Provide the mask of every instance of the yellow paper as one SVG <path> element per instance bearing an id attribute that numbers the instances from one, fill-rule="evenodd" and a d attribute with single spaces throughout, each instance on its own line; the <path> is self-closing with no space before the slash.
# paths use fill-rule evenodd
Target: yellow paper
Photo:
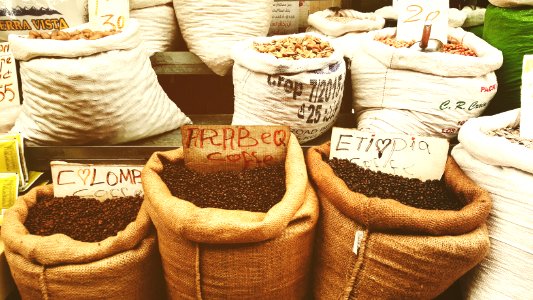
<path id="1" fill-rule="evenodd" d="M 6 172 L 13 173 L 22 174 L 19 156 L 18 142 L 15 140 L 0 140 L 0 172 Z"/>
<path id="2" fill-rule="evenodd" d="M 23 177 L 21 177 L 21 183 L 23 183 L 27 181 L 29 176 L 25 160 L 24 151 L 24 140 L 20 133 L 8 133 L 4 134 L 0 134 L 0 141 L 5 140 L 14 140 L 18 142 L 19 159 L 22 171 Z"/>
<path id="3" fill-rule="evenodd" d="M 2 225 L 4 212 L 13 205 L 18 196 L 19 175 L 12 173 L 0 173 L 0 226 Z"/>

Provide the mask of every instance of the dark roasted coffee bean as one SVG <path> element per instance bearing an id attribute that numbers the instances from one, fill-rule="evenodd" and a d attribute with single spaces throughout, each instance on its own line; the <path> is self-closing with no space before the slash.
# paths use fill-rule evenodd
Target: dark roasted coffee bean
<path id="1" fill-rule="evenodd" d="M 442 180 L 430 180 L 422 182 L 420 179 L 408 178 L 365 169 L 344 159 L 333 159 L 327 161 L 337 176 L 343 180 L 352 191 L 366 195 L 368 197 L 374 197 L 392 199 L 396 200 L 406 205 L 418 208 L 432 210 L 457 210 L 462 209 L 463 205 L 446 186 Z"/>
<path id="2" fill-rule="evenodd" d="M 141 206 L 143 199 L 142 197 L 135 197 L 115 198 L 101 202 L 97 199 L 83 198 L 72 196 L 61 198 L 50 198 L 38 199 L 37 203 L 29 209 L 28 215 L 25 222 L 25 226 L 31 234 L 46 236 L 58 233 L 62 233 L 76 240 L 86 242 L 98 242 L 115 235 L 120 231 L 125 229 L 127 225 L 135 220 Z"/>
<path id="3" fill-rule="evenodd" d="M 220 172 L 205 174 L 198 173 L 188 169 L 181 160 L 179 163 L 163 162 L 163 171 L 160 176 L 174 196 L 183 199 L 203 208 L 209 207 L 233 210 L 242 210 L 256 212 L 266 212 L 282 199 L 285 192 L 285 169 L 283 164 L 246 170 L 239 172 Z"/>

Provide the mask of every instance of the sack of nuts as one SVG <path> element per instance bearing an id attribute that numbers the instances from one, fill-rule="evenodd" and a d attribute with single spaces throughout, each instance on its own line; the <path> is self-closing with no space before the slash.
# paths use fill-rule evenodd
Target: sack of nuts
<path id="1" fill-rule="evenodd" d="M 423 52 L 409 48 L 415 41 L 408 42 L 395 40 L 395 28 L 387 28 L 368 33 L 362 41 L 361 45 L 351 58 L 351 75 L 353 91 L 353 107 L 357 116 L 358 129 L 364 130 L 426 135 L 448 138 L 455 138 L 460 127 L 469 118 L 478 116 L 482 113 L 496 93 L 498 86 L 495 72 L 502 64 L 502 53 L 478 37 L 459 28 L 449 28 L 448 39 L 441 52 Z"/>
<path id="2" fill-rule="evenodd" d="M 271 23 L 272 9 L 274 0 L 251 1 L 247 0 L 219 0 L 215 1 L 203 0 L 174 0 L 174 7 L 182 35 L 190 51 L 195 54 L 215 73 L 221 76 L 225 75 L 232 67 L 231 50 L 235 43 L 252 37 L 265 36 L 268 32 Z"/>
<path id="3" fill-rule="evenodd" d="M 4 218 L 1 235 L 5 245 L 5 253 L 12 275 L 22 299 L 159 299 L 164 293 L 161 265 L 155 234 L 149 216 L 142 206 L 133 221 L 115 235 L 93 242 L 84 242 L 63 234 L 32 234 L 30 227 L 27 223 L 35 214 L 34 208 L 40 206 L 40 212 L 46 215 L 52 206 L 40 205 L 40 201 L 54 201 L 52 184 L 35 188 L 17 200 L 14 206 L 7 211 Z M 64 209 L 61 216 L 49 216 L 34 225 L 43 228 L 59 226 L 58 222 L 74 211 Z M 83 231 L 92 236 L 97 229 L 89 224 L 75 224 L 64 223 L 62 227 L 74 230 Z M 104 218 L 108 215 L 89 215 L 95 218 Z M 72 207 L 79 207 L 79 202 L 74 200 L 76 204 Z M 89 217 L 87 211 L 84 216 Z"/>
<path id="4" fill-rule="evenodd" d="M 178 34 L 178 26 L 172 2 L 171 0 L 147 1 L 143 0 L 130 0 L 130 18 L 135 18 L 139 23 L 143 42 L 150 55 L 152 55 L 157 52 L 161 52 L 175 50 Z"/>
<path id="5" fill-rule="evenodd" d="M 529 297 L 533 280 L 532 276 L 523 276 L 530 271 L 533 248 L 531 237 L 533 226 L 531 221 L 533 192 L 533 140 L 520 138 L 520 109 L 517 109 L 488 117 L 474 118 L 465 123 L 458 136 L 460 144 L 454 147 L 451 154 L 464 172 L 491 195 L 494 207 L 488 219 L 488 228 L 491 241 L 491 249 L 486 259 L 462 280 L 464 295 L 469 299 L 525 299 Z"/>
<path id="6" fill-rule="evenodd" d="M 309 291 L 310 270 L 315 229 L 318 219 L 318 205 L 316 195 L 308 180 L 303 152 L 294 135 L 290 135 L 285 162 L 278 169 L 282 175 L 270 175 L 260 170 L 268 167 L 261 167 L 233 174 L 215 173 L 201 176 L 190 171 L 183 170 L 183 149 L 154 153 L 142 171 L 142 180 L 149 214 L 156 228 L 168 293 L 171 299 L 304 299 Z M 243 208 L 258 197 L 267 198 L 274 193 L 281 197 L 269 208 L 261 201 L 259 207 Z M 188 193 L 192 185 L 199 186 L 198 190 L 183 198 L 173 196 L 180 186 Z M 230 184 L 237 189 L 231 191 L 223 190 L 222 186 Z M 272 186 L 273 182 L 281 184 L 281 194 Z M 185 176 L 174 176 L 177 168 L 185 172 Z M 243 201 L 242 194 L 248 195 L 249 201 Z M 258 177 L 250 171 L 261 172 Z M 227 180 L 228 176 L 233 176 L 234 180 Z"/>
<path id="7" fill-rule="evenodd" d="M 72 30 L 68 32 L 56 31 L 49 33 L 30 33 L 30 37 L 11 35 L 10 41 L 14 56 L 19 61 L 23 95 L 24 100 L 21 113 L 16 122 L 14 130 L 21 132 L 24 137 L 36 144 L 115 144 L 140 139 L 175 129 L 191 122 L 168 97 L 159 84 L 145 49 L 141 45 L 139 24 L 132 18 L 122 32 L 93 32 L 87 29 Z"/>
<path id="8" fill-rule="evenodd" d="M 464 174 L 451 157 L 447 161 L 443 180 L 446 187 L 464 206 L 458 210 L 438 210 L 417 208 L 403 204 L 398 200 L 367 196 L 350 190 L 347 183 L 337 175 L 327 161 L 331 146 L 327 143 L 321 146 L 311 148 L 306 155 L 309 173 L 316 186 L 320 204 L 321 217 L 317 231 L 314 264 L 314 296 L 321 299 L 432 299 L 442 293 L 458 279 L 482 260 L 489 250 L 489 240 L 485 222 L 491 208 L 491 200 L 487 192 L 481 189 Z M 415 201 L 422 202 L 431 195 L 427 194 L 418 197 Z M 402 186 L 406 193 L 410 191 L 408 186 Z M 378 188 L 387 189 L 384 184 Z"/>
<path id="9" fill-rule="evenodd" d="M 235 100 L 232 124 L 237 125 L 263 125 L 274 124 L 290 126 L 292 131 L 302 144 L 321 135 L 332 127 L 339 114 L 343 95 L 346 69 L 342 51 L 334 47 L 330 40 L 320 34 L 303 33 L 294 35 L 278 36 L 252 39 L 239 43 L 234 47 L 233 56 L 235 63 L 233 69 L 233 79 Z"/>

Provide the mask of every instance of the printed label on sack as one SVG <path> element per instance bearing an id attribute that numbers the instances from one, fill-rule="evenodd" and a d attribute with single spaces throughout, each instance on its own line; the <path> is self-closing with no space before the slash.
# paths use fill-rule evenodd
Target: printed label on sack
<path id="1" fill-rule="evenodd" d="M 533 139 L 533 55 L 524 55 L 523 64 L 521 94 L 521 106 L 520 129 L 520 135 L 522 138 Z"/>
<path id="2" fill-rule="evenodd" d="M 12 173 L 0 173 L 0 227 L 2 224 L 3 216 L 5 211 L 13 205 L 18 196 L 19 177 L 18 174 Z"/>
<path id="3" fill-rule="evenodd" d="M 19 146 L 19 142 L 17 140 L 8 138 L 4 139 L 0 135 L 0 172 L 15 173 L 19 175 L 21 180 L 24 175 L 20 158 Z M 20 184 L 24 184 L 24 181 L 22 179 Z"/>
<path id="4" fill-rule="evenodd" d="M 89 8 L 89 21 L 95 29 L 109 31 L 119 31 L 124 28 L 129 17 L 129 0 L 89 0 L 88 6 Z"/>
<path id="5" fill-rule="evenodd" d="M 445 44 L 447 43 L 448 21 L 449 0 L 400 0 L 396 2 L 395 9 L 398 14 L 397 31 L 396 37 L 398 40 L 409 41 L 420 41 L 421 39 L 424 24 L 429 21 L 432 25 L 430 38 L 439 40 Z"/>
<path id="6" fill-rule="evenodd" d="M 14 0 L 12 1 L 4 1 L 5 6 L 0 8 L 0 40 L 7 41 L 9 33 L 14 33 L 23 35 L 32 30 L 43 31 L 61 30 L 85 23 L 86 19 L 87 1 L 57 0 L 53 1 L 43 0 Z"/>
<path id="7" fill-rule="evenodd" d="M 10 44 L 6 42 L 4 43 L 0 43 L 0 111 L 9 107 L 20 106 L 20 101 L 19 94 L 17 73 L 15 60 L 13 55 L 10 49 Z"/>
<path id="8" fill-rule="evenodd" d="M 268 34 L 270 36 L 275 35 L 297 33 L 299 24 L 299 3 L 294 1 L 281 1 L 277 2 L 274 2 L 272 10 L 272 17 L 270 27 Z"/>
<path id="9" fill-rule="evenodd" d="M 355 129 L 342 128 L 334 127 L 332 132 L 330 158 L 347 159 L 351 162 L 367 169 L 410 178 L 417 178 L 421 180 L 440 180 L 444 172 L 448 152 L 449 144 L 446 139 L 398 134 L 378 133 L 363 132 Z"/>
<path id="10" fill-rule="evenodd" d="M 95 198 L 101 201 L 119 197 L 134 196 L 143 195 L 141 177 L 142 165 L 104 165 L 84 164 L 70 163 L 59 161 L 51 161 L 51 171 L 55 197 L 76 196 L 87 198 Z"/>
<path id="11" fill-rule="evenodd" d="M 220 125 L 184 125 L 181 130 L 185 164 L 189 168 L 198 172 L 237 171 L 281 163 L 285 161 L 287 149 L 290 137 L 290 129 L 286 126 L 242 126 Z"/>
<path id="12" fill-rule="evenodd" d="M 358 251 L 361 245 L 361 242 L 364 236 L 364 231 L 356 231 L 355 236 L 354 242 L 353 249 L 354 254 L 358 255 Z"/>

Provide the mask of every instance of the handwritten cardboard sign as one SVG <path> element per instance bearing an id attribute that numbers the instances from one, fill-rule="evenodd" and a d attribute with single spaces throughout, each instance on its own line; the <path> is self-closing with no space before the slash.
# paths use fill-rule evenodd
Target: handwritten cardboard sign
<path id="1" fill-rule="evenodd" d="M 297 33 L 299 26 L 299 3 L 294 1 L 282 1 L 278 2 L 274 2 L 272 10 L 272 17 L 269 31 L 268 35 L 270 36 L 275 35 Z"/>
<path id="2" fill-rule="evenodd" d="M 330 158 L 347 159 L 356 164 L 367 169 L 410 178 L 417 178 L 424 181 L 427 180 L 441 179 L 446 163 L 449 145 L 448 141 L 445 139 L 398 134 L 378 133 L 363 132 L 355 129 L 342 128 L 334 127 L 332 133 Z"/>
<path id="3" fill-rule="evenodd" d="M 0 43 L 0 111 L 9 108 L 13 107 L 20 106 L 20 102 L 18 84 L 16 65 L 14 57 L 10 50 L 10 46 L 8 42 Z"/>
<path id="4" fill-rule="evenodd" d="M 220 125 L 187 125 L 182 127 L 182 142 L 184 153 L 184 160 L 187 167 L 198 172 L 206 173 L 220 171 L 238 171 L 281 163 L 285 161 L 287 148 L 290 137 L 290 129 L 286 126 L 242 126 Z"/>
<path id="5" fill-rule="evenodd" d="M 522 76 L 521 99 L 521 107 L 520 130 L 520 135 L 522 138 L 533 139 L 533 55 L 524 55 L 523 63 Z"/>
<path id="6" fill-rule="evenodd" d="M 108 31 L 112 30 L 119 31 L 124 28 L 129 17 L 129 0 L 89 0 L 88 4 L 89 14 L 89 21 L 95 29 Z"/>
<path id="7" fill-rule="evenodd" d="M 83 164 L 69 163 L 58 161 L 51 161 L 51 171 L 55 197 L 76 196 L 87 198 L 95 198 L 101 201 L 114 198 L 121 197 L 142 195 L 143 193 L 141 178 L 141 172 L 144 166 L 134 165 L 103 165 Z"/>
<path id="8" fill-rule="evenodd" d="M 448 21 L 449 0 L 398 0 L 395 4 L 395 9 L 398 14 L 397 31 L 396 37 L 398 40 L 411 41 L 420 41 L 422 34 L 424 24 L 428 21 L 431 21 L 432 26 L 430 38 L 439 40 L 445 44 L 447 43 Z"/>

